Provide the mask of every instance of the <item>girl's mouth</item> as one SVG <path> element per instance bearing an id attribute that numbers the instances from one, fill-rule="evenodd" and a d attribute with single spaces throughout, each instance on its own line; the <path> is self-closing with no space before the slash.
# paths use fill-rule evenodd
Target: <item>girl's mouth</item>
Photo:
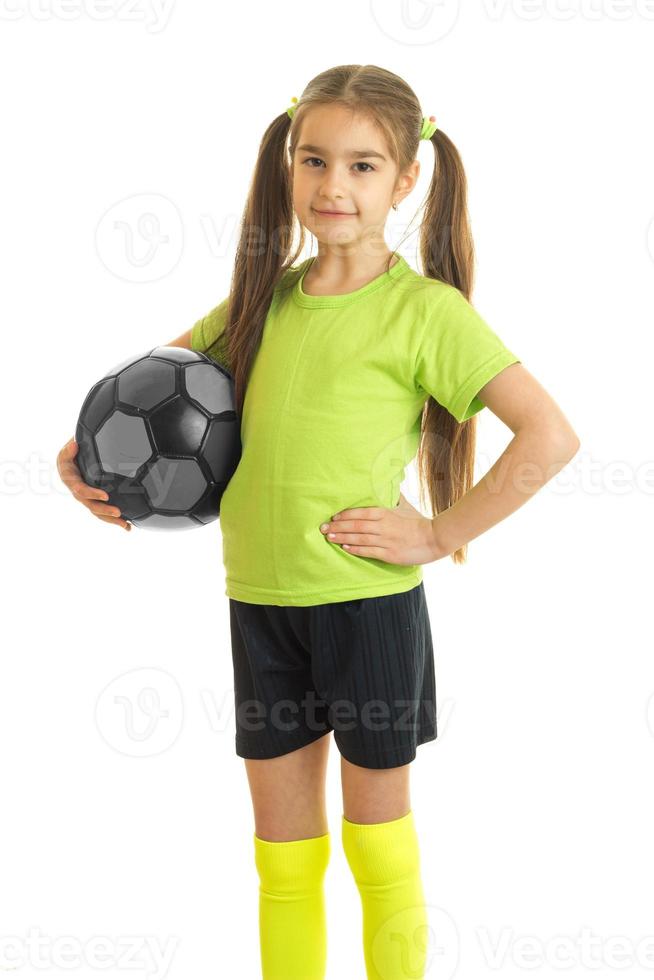
<path id="1" fill-rule="evenodd" d="M 329 218 L 341 218 L 354 216 L 354 213 L 344 212 L 334 212 L 322 211 L 315 209 L 313 209 L 315 213 L 322 217 Z"/>

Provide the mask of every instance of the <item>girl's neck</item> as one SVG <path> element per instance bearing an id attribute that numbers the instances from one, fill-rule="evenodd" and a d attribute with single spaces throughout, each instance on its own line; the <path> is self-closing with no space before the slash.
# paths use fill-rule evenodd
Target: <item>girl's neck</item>
<path id="1" fill-rule="evenodd" d="M 390 250 L 384 255 L 360 255 L 340 256 L 324 251 L 314 258 L 304 278 L 303 285 L 304 291 L 315 295 L 344 293 L 352 291 L 371 281 L 395 265 L 400 258 Z M 307 286 L 315 288 L 307 290 Z"/>

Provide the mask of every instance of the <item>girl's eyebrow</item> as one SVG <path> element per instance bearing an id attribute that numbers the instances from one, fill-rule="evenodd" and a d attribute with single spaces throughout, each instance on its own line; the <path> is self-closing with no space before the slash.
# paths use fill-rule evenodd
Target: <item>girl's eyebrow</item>
<path id="1" fill-rule="evenodd" d="M 369 149 L 367 150 L 354 150 L 346 151 L 346 155 L 353 157 L 373 157 L 386 161 L 386 158 L 376 150 Z M 297 148 L 298 152 L 303 151 L 312 152 L 320 154 L 327 154 L 328 151 L 323 148 L 310 144 L 303 144 Z"/>

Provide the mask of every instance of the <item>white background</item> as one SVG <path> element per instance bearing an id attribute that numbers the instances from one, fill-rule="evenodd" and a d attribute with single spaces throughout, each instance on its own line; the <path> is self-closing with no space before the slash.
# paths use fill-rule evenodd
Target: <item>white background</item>
<path id="1" fill-rule="evenodd" d="M 436 656 L 439 738 L 419 748 L 412 770 L 412 796 L 434 943 L 428 978 L 646 977 L 654 970 L 653 857 L 654 670 L 651 653 L 651 414 L 654 132 L 651 121 L 654 3 L 619 2 L 407 3 L 237 4 L 0 0 L 0 56 L 2 157 L 1 306 L 4 349 L 2 386 L 3 646 L 1 696 L 0 972 L 21 977 L 257 978 L 259 959 L 252 811 L 243 762 L 233 752 L 233 680 L 218 521 L 194 533 L 127 533 L 94 518 L 62 487 L 54 461 L 72 434 L 84 394 L 114 363 L 177 337 L 227 294 L 241 213 L 262 133 L 316 73 L 339 63 L 375 63 L 403 76 L 463 155 L 477 255 L 475 306 L 559 403 L 583 443 L 575 459 L 521 510 L 471 543 L 467 566 L 446 560 L 424 567 Z M 359 898 L 341 849 L 339 752 L 332 743 L 328 789 L 332 858 L 327 877 L 330 979 L 363 977 Z M 511 432 L 487 410 L 478 415 L 478 480 L 509 441 Z M 421 184 L 389 219 L 387 242 L 392 248 L 424 196 L 433 163 L 432 146 L 420 143 Z M 160 224 L 155 236 L 138 216 L 154 211 Z M 97 937 L 108 937 L 95 966 L 88 960 Z M 401 251 L 416 269 L 415 234 Z M 417 503 L 414 470 L 402 490 Z M 39 960 L 29 932 L 44 941 Z M 156 968 L 152 948 L 171 961 Z"/>

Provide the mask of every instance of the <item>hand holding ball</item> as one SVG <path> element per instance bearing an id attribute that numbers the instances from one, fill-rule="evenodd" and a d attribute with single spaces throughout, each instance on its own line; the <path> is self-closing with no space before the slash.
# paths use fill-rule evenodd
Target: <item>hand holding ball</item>
<path id="1" fill-rule="evenodd" d="M 155 530 L 179 530 L 203 526 L 218 518 L 221 498 L 241 456 L 240 423 L 235 409 L 234 380 L 224 368 L 201 353 L 184 348 L 161 346 L 118 365 L 92 387 L 83 402 L 74 435 L 79 445 L 77 464 L 86 483 L 103 488 L 109 495 L 109 503 L 119 508 L 123 517 L 139 527 Z"/>

